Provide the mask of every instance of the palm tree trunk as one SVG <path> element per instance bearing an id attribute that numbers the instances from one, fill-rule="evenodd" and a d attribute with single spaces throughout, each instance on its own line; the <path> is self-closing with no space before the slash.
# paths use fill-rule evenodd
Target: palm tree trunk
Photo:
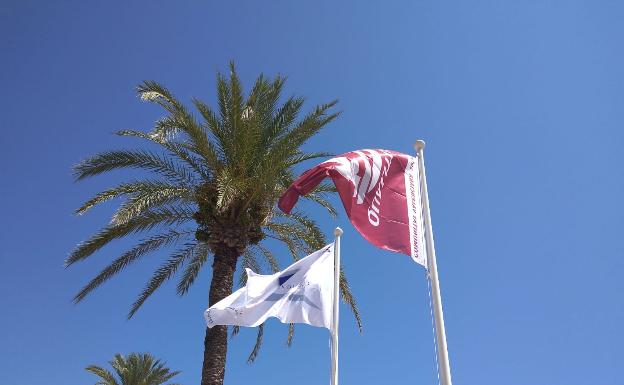
<path id="1" fill-rule="evenodd" d="M 224 380 L 227 348 L 227 326 L 215 326 L 212 328 L 206 328 L 204 344 L 204 358 L 203 363 L 201 385 L 222 385 Z M 236 249 L 228 248 L 225 248 L 215 253 L 213 265 L 213 275 L 210 288 L 209 297 L 209 306 L 211 306 L 232 293 L 234 272 L 236 268 L 236 263 L 238 256 Z"/>

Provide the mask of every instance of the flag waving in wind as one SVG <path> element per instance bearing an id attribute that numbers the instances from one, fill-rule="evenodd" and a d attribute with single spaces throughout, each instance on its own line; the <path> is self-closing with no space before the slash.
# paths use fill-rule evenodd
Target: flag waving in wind
<path id="1" fill-rule="evenodd" d="M 365 239 L 381 248 L 411 256 L 418 263 L 427 267 L 426 255 L 424 246 L 420 184 L 417 158 L 393 151 L 365 149 L 346 153 L 322 163 L 302 174 L 286 191 L 279 200 L 279 208 L 287 214 L 291 211 L 300 196 L 309 193 L 327 177 L 331 178 L 337 189 L 350 221 Z"/>
<path id="2" fill-rule="evenodd" d="M 281 272 L 270 275 L 260 275 L 246 268 L 248 278 L 246 286 L 236 291 L 206 310 L 204 315 L 209 328 L 218 325 L 258 326 L 270 317 L 277 317 L 282 323 L 304 323 L 309 325 L 331 329 L 333 292 L 334 288 L 334 245 L 330 244 L 293 264 Z"/>

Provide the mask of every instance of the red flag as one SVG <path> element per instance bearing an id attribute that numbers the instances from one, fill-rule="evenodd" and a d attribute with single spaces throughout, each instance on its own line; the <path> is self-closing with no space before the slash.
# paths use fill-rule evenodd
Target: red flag
<path id="1" fill-rule="evenodd" d="M 278 205 L 282 211 L 289 213 L 301 195 L 309 193 L 327 177 L 332 179 L 337 189 L 350 221 L 365 239 L 381 248 L 411 256 L 418 263 L 427 267 L 424 244 L 419 172 L 416 158 L 411 156 L 392 151 L 378 149 L 374 150 L 366 149 L 346 153 L 322 163 L 302 174 L 286 191 L 281 197 Z"/>

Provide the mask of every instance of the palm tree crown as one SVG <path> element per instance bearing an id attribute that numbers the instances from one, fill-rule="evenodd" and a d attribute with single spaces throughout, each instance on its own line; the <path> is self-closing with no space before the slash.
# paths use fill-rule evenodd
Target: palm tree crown
<path id="1" fill-rule="evenodd" d="M 95 385 L 161 385 L 180 373 L 179 371 L 172 371 L 163 363 L 147 353 L 139 354 L 135 353 L 131 353 L 127 358 L 119 354 L 115 355 L 114 359 L 109 362 L 115 373 L 96 365 L 90 365 L 85 369 L 101 378 L 97 381 Z M 179 385 L 171 383 L 167 385 Z"/>
<path id="2" fill-rule="evenodd" d="M 232 292 L 232 275 L 237 265 L 260 271 L 264 260 L 273 272 L 279 271 L 278 262 L 264 240 L 275 240 L 286 245 L 294 259 L 320 248 L 326 243 L 325 236 L 314 221 L 301 212 L 285 214 L 276 209 L 277 198 L 294 180 L 294 166 L 302 162 L 330 154 L 304 152 L 301 148 L 306 141 L 340 114 L 331 111 L 337 101 L 317 106 L 301 119 L 297 119 L 305 100 L 295 96 L 280 101 L 285 78 L 280 76 L 270 79 L 260 75 L 246 97 L 232 63 L 229 77 L 217 74 L 218 108 L 214 110 L 200 100 L 192 100 L 201 120 L 195 116 L 164 87 L 154 81 L 146 81 L 137 87 L 140 99 L 160 105 L 166 113 L 149 132 L 126 130 L 116 134 L 141 139 L 151 144 L 154 149 L 122 150 L 102 152 L 81 162 L 74 167 L 75 179 L 80 180 L 119 169 L 139 169 L 147 172 L 141 179 L 125 182 L 97 194 L 76 210 L 81 215 L 98 204 L 120 197 L 124 199 L 112 216 L 110 223 L 74 249 L 65 261 L 66 266 L 85 260 L 113 240 L 141 233 L 145 236 L 132 248 L 115 259 L 77 293 L 74 300 L 79 303 L 90 293 L 119 272 L 148 254 L 164 248 L 173 250 L 152 276 L 130 309 L 128 317 L 132 316 L 163 283 L 177 275 L 177 294 L 185 295 L 204 266 L 211 260 L 213 272 L 209 302 L 213 304 Z M 305 197 L 335 214 L 334 210 L 326 195 L 335 191 L 332 185 L 322 184 Z M 342 274 L 341 294 L 344 301 L 350 305 L 361 329 L 360 317 L 346 280 Z M 262 328 L 258 329 L 258 344 L 262 336 Z M 289 343 L 294 329 L 290 324 Z M 257 345 L 249 360 L 257 353 Z M 241 282 L 247 277 L 242 273 Z"/>

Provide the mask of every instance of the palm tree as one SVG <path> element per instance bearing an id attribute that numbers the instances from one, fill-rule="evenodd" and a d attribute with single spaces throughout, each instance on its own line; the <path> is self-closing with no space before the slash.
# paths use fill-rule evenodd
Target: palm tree
<path id="1" fill-rule="evenodd" d="M 145 238 L 106 267 L 76 294 L 74 301 L 79 303 L 91 292 L 132 263 L 162 248 L 172 249 L 171 254 L 155 272 L 128 312 L 129 319 L 162 284 L 178 274 L 177 294 L 186 294 L 200 272 L 211 260 L 212 276 L 209 293 L 209 306 L 232 293 L 234 275 L 239 259 L 241 268 L 248 267 L 260 272 L 262 260 L 275 272 L 279 270 L 277 261 L 265 241 L 285 243 L 294 260 L 325 245 L 325 236 L 313 220 L 300 211 L 285 215 L 275 208 L 277 199 L 294 178 L 293 167 L 304 161 L 329 155 L 321 152 L 307 153 L 300 148 L 306 141 L 340 114 L 331 110 L 337 101 L 317 106 L 302 119 L 298 118 L 304 99 L 292 96 L 281 103 L 281 93 L 286 78 L 279 76 L 271 80 L 260 75 L 246 97 L 234 67 L 230 63 L 230 77 L 217 74 L 218 110 L 214 110 L 199 100 L 192 101 L 202 118 L 201 122 L 164 87 L 154 81 L 147 81 L 138 86 L 138 94 L 142 100 L 158 104 L 165 110 L 166 116 L 158 120 L 151 132 L 121 131 L 117 135 L 139 138 L 150 143 L 153 149 L 108 151 L 84 160 L 74 167 L 75 179 L 80 180 L 118 169 L 136 169 L 147 171 L 151 176 L 120 184 L 97 194 L 76 210 L 81 215 L 96 205 L 117 197 L 125 199 L 113 215 L 110 223 L 74 249 L 66 260 L 66 266 L 85 260 L 114 239 L 145 232 Z M 227 347 L 227 326 L 217 326 L 205 331 L 202 385 L 223 384 Z M 326 196 L 336 189 L 324 183 L 305 197 L 336 215 Z M 361 322 L 355 301 L 342 273 L 341 298 L 352 308 L 360 331 Z M 255 345 L 249 358 L 250 363 L 256 357 L 264 331 L 260 325 Z M 294 326 L 289 324 L 288 345 L 292 340 Z"/>
<path id="2" fill-rule="evenodd" d="M 109 362 L 118 378 L 110 371 L 99 366 L 93 365 L 88 366 L 86 370 L 100 377 L 100 380 L 94 385 L 158 385 L 163 384 L 181 372 L 177 371 L 172 371 L 168 368 L 159 360 L 154 359 L 154 357 L 148 353 L 139 354 L 135 353 L 131 353 L 127 358 L 119 354 L 115 355 L 113 360 Z M 171 385 L 179 385 L 177 384 L 168 384 Z"/>

